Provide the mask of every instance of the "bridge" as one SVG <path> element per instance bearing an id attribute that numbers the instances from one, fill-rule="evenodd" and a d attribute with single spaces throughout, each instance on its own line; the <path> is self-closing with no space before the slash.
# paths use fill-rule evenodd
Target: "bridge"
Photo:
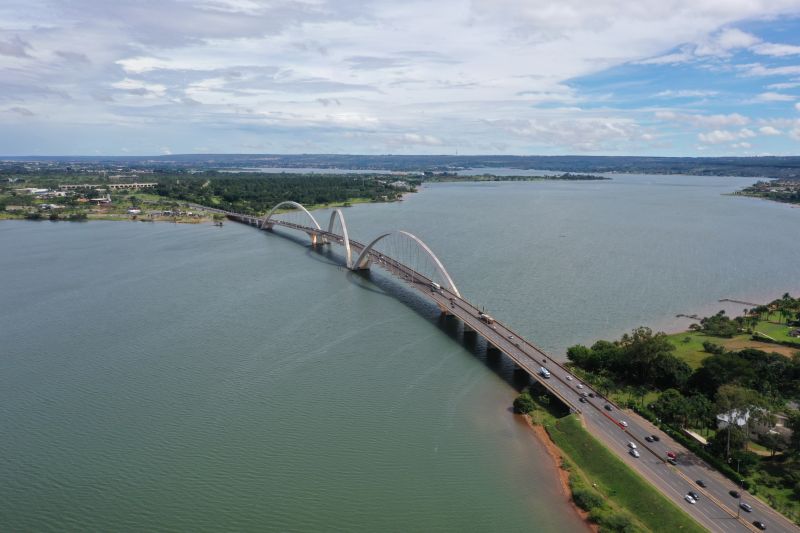
<path id="1" fill-rule="evenodd" d="M 378 267 L 411 287 L 419 294 L 436 305 L 443 314 L 455 316 L 462 321 L 465 333 L 481 334 L 490 346 L 501 352 L 574 412 L 581 414 L 585 427 L 631 468 L 644 477 L 666 496 L 710 531 L 758 531 L 749 521 L 755 518 L 768 523 L 771 531 L 799 531 L 796 525 L 761 501 L 746 493 L 652 424 L 632 413 L 627 412 L 572 375 L 571 371 L 505 324 L 489 315 L 462 295 L 442 262 L 418 236 L 400 230 L 378 235 L 366 244 L 350 238 L 342 210 L 334 209 L 324 229 L 310 211 L 297 202 L 287 201 L 276 205 L 266 216 L 260 217 L 201 206 L 195 207 L 224 215 L 229 219 L 269 231 L 279 227 L 305 233 L 314 247 L 335 244 L 344 247 L 346 268 L 355 271 Z M 423 269 L 394 254 L 381 251 L 381 246 L 393 239 L 402 241 L 405 251 L 412 250 L 425 259 Z M 690 489 L 703 497 L 688 506 L 683 497 Z M 742 517 L 738 505 L 744 497 L 754 510 Z M 728 492 L 737 490 L 744 494 L 740 499 L 731 498 Z M 634 442 L 642 456 L 629 453 Z M 655 434 L 660 438 L 654 442 L 643 437 Z M 677 462 L 667 456 L 668 451 L 677 454 Z M 695 483 L 699 479 L 705 480 L 702 486 Z"/>
<path id="2" fill-rule="evenodd" d="M 455 316 L 462 321 L 466 332 L 480 334 L 490 346 L 504 353 L 521 369 L 537 380 L 574 412 L 581 412 L 577 397 L 567 397 L 561 387 L 552 386 L 556 381 L 569 388 L 565 377 L 569 371 L 539 348 L 514 331 L 507 325 L 493 318 L 462 296 L 442 262 L 428 246 L 418 237 L 402 230 L 380 234 L 366 244 L 349 238 L 346 221 L 340 208 L 332 211 L 327 227 L 323 229 L 314 216 L 301 204 L 289 200 L 278 204 L 262 218 L 218 210 L 230 219 L 266 230 L 271 230 L 277 226 L 306 233 L 312 245 L 319 246 L 335 243 L 344 247 L 346 268 L 356 271 L 369 269 L 376 266 L 409 285 L 425 298 L 433 302 L 443 314 Z M 376 249 L 377 244 L 393 236 L 401 236 L 428 258 L 433 266 L 434 273 L 423 273 Z M 306 220 L 305 224 L 285 220 L 276 217 L 276 213 L 287 208 L 295 211 Z M 539 370 L 543 367 L 549 368 L 550 376 L 546 379 Z M 433 279 L 434 275 L 443 283 L 438 283 Z"/>

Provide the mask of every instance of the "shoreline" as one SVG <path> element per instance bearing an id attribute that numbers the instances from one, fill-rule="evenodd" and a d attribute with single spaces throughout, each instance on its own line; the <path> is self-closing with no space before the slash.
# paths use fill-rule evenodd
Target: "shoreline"
<path id="1" fill-rule="evenodd" d="M 589 513 L 581 508 L 574 502 L 569 484 L 569 472 L 562 467 L 563 461 L 563 453 L 558 447 L 550 438 L 543 426 L 534 424 L 529 415 L 513 415 L 523 417 L 533 436 L 544 448 L 548 456 L 552 459 L 554 467 L 556 468 L 562 492 L 567 499 L 570 506 L 585 524 L 588 530 L 597 533 L 600 531 L 599 525 L 592 522 L 589 518 Z"/>

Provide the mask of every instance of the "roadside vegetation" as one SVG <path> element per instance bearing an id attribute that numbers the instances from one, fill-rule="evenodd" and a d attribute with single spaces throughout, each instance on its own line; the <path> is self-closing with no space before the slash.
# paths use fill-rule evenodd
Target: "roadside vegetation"
<path id="1" fill-rule="evenodd" d="M 800 342 L 793 334 L 800 326 L 800 301 L 787 294 L 780 299 L 748 311 L 741 317 L 730 318 L 723 312 L 702 319 L 686 333 L 670 336 L 641 327 L 615 341 L 599 341 L 590 347 L 572 346 L 567 354 L 574 371 L 615 400 L 649 419 L 725 474 L 795 521 L 800 523 L 800 412 L 796 409 L 800 395 Z"/>
<path id="2" fill-rule="evenodd" d="M 540 385 L 536 384 L 517 398 L 514 405 L 516 411 L 528 415 L 533 423 L 543 426 L 550 438 L 564 456 L 561 467 L 569 472 L 569 485 L 574 504 L 588 513 L 588 519 L 597 524 L 601 532 L 621 532 L 668 531 L 695 532 L 705 531 L 692 518 L 631 469 L 581 426 L 579 418 L 564 411 L 559 402 L 551 399 Z"/>

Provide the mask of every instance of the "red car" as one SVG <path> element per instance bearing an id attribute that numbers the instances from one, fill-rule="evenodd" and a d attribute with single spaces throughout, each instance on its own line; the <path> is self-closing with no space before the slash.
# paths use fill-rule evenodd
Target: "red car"
<path id="1" fill-rule="evenodd" d="M 667 457 L 670 459 L 676 459 L 676 454 L 673 452 L 669 451 L 668 453 L 667 451 Z"/>

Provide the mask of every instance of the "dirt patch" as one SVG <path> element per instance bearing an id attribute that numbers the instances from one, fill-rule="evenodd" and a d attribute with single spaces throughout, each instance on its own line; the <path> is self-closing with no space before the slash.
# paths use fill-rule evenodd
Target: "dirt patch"
<path id="1" fill-rule="evenodd" d="M 580 508 L 572 501 L 571 492 L 569 485 L 569 472 L 562 468 L 563 459 L 560 451 L 557 446 L 553 443 L 546 431 L 542 426 L 533 424 L 529 416 L 524 416 L 526 422 L 532 430 L 537 439 L 543 444 L 548 454 L 553 460 L 557 468 L 560 485 L 565 496 L 569 499 L 572 506 L 576 512 L 585 522 L 589 530 L 595 533 L 599 533 L 599 526 L 589 521 L 589 513 Z"/>
<path id="2" fill-rule="evenodd" d="M 765 352 L 774 352 L 791 358 L 795 353 L 800 352 L 800 348 L 796 348 L 775 344 L 753 341 L 749 339 L 735 339 L 723 343 L 725 348 L 732 351 L 736 351 L 748 348 L 752 348 L 764 351 Z"/>

